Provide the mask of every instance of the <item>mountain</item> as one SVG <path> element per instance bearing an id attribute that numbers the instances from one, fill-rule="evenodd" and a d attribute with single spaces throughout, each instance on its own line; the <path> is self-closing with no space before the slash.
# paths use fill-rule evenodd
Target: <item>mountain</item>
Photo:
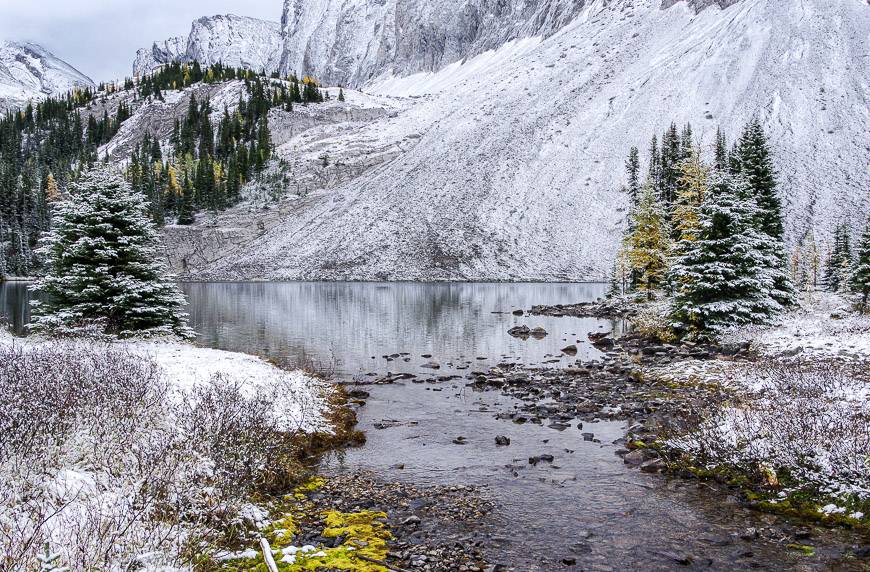
<path id="1" fill-rule="evenodd" d="M 866 135 L 870 130 L 867 88 L 870 83 L 870 7 L 865 0 L 782 0 L 663 2 L 656 0 L 533 1 L 516 5 L 475 0 L 462 4 L 466 17 L 458 17 L 452 1 L 326 0 L 314 3 L 286 1 L 283 22 L 283 68 L 310 73 L 375 94 L 386 111 L 374 119 L 323 122 L 289 127 L 276 144 L 297 184 L 311 190 L 268 216 L 241 212 L 216 220 L 217 229 L 200 228 L 202 244 L 233 243 L 188 272 L 200 276 L 245 278 L 578 280 L 606 278 L 622 235 L 628 201 L 622 192 L 624 158 L 633 144 L 645 150 L 651 137 L 671 124 L 690 122 L 708 150 L 718 125 L 733 142 L 745 122 L 757 115 L 768 131 L 775 152 L 790 245 L 812 230 L 824 244 L 838 219 L 850 220 L 857 229 L 870 210 L 870 155 Z M 276 120 L 273 135 L 283 129 Z"/>
<path id="2" fill-rule="evenodd" d="M 190 33 L 187 38 L 174 37 L 159 43 L 155 42 L 151 48 L 138 49 L 133 66 L 134 77 L 146 74 L 165 64 L 172 62 L 191 62 L 195 60 L 204 65 L 220 62 L 233 67 L 244 67 L 258 71 L 263 70 L 270 72 L 277 70 L 280 57 L 281 45 L 280 29 L 277 23 L 246 17 L 231 15 L 218 15 L 210 17 L 203 17 L 193 22 Z"/>
<path id="3" fill-rule="evenodd" d="M 285 74 L 303 71 L 334 85 L 361 85 L 386 72 L 403 75 L 423 71 L 436 71 L 447 64 L 497 48 L 510 40 L 536 36 L 550 36 L 581 15 L 605 9 L 617 12 L 646 4 L 647 0 L 421 0 L 412 1 L 386 0 L 349 2 L 344 0 L 285 0 L 282 18 L 282 36 L 281 71 Z M 710 6 L 728 7 L 739 0 L 689 0 L 692 10 L 700 11 Z M 663 10 L 681 0 L 661 0 Z"/>
<path id="4" fill-rule="evenodd" d="M 32 99 L 39 99 L 49 95 L 61 95 L 75 88 L 94 87 L 94 82 L 89 78 L 39 45 L 31 43 L 3 42 L 0 46 L 0 111 L 17 107 Z"/>

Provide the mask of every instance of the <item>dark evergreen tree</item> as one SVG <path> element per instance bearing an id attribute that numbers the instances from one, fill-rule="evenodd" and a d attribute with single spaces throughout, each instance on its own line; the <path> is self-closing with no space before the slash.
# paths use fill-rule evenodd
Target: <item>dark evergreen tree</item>
<path id="1" fill-rule="evenodd" d="M 846 289 L 849 274 L 852 261 L 849 226 L 845 223 L 841 223 L 836 227 L 834 235 L 834 244 L 825 266 L 824 275 L 825 286 L 828 291 L 837 292 Z"/>
<path id="2" fill-rule="evenodd" d="M 714 166 L 716 170 L 725 172 L 724 171 L 728 169 L 728 160 L 727 139 L 720 126 L 717 130 L 715 144 L 715 159 Z"/>
<path id="3" fill-rule="evenodd" d="M 862 313 L 867 310 L 868 304 L 868 297 L 870 297 L 870 219 L 866 224 L 859 244 L 857 249 L 855 262 L 850 279 L 850 285 L 853 291 L 860 296 L 860 310 Z"/>
<path id="4" fill-rule="evenodd" d="M 105 333 L 124 337 L 142 333 L 190 336 L 183 308 L 184 298 L 172 282 L 158 255 L 158 235 L 149 218 L 144 197 L 133 192 L 129 184 L 118 174 L 102 166 L 86 171 L 70 188 L 69 200 L 59 203 L 54 216 L 53 227 L 42 250 L 48 260 L 47 275 L 37 283 L 36 290 L 44 294 L 44 302 L 34 303 L 34 329 L 60 333 L 97 323 Z"/>
<path id="5" fill-rule="evenodd" d="M 767 272 L 770 262 L 764 244 L 768 239 L 755 225 L 758 208 L 743 179 L 714 170 L 709 191 L 705 196 L 700 208 L 698 234 L 695 240 L 682 242 L 680 255 L 671 271 L 672 280 L 677 286 L 673 307 L 673 315 L 678 329 L 701 337 L 721 332 L 733 326 L 767 322 L 783 308 L 770 294 L 774 288 L 773 281 Z"/>
<path id="6" fill-rule="evenodd" d="M 637 147 L 632 147 L 625 165 L 628 181 L 627 190 L 629 194 L 631 204 L 636 205 L 639 199 L 640 187 L 640 166 L 639 151 Z"/>
<path id="7" fill-rule="evenodd" d="M 753 119 L 745 128 L 738 144 L 736 158 L 738 167 L 737 171 L 747 179 L 751 191 L 759 207 L 758 222 L 759 228 L 773 239 L 781 241 L 784 235 L 783 224 L 782 204 L 777 189 L 776 172 L 773 166 L 766 135 L 758 119 Z"/>

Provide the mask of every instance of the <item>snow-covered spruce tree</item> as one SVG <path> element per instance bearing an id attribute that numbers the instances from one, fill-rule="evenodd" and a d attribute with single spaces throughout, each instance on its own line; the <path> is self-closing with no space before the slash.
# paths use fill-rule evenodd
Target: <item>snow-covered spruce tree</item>
<path id="1" fill-rule="evenodd" d="M 630 228 L 633 229 L 625 239 L 624 251 L 638 289 L 645 291 L 648 299 L 652 299 L 654 290 L 662 284 L 667 271 L 670 246 L 670 233 L 665 214 L 649 181 L 642 189 L 638 205 L 631 216 Z"/>
<path id="2" fill-rule="evenodd" d="M 40 563 L 40 572 L 69 572 L 69 568 L 60 564 L 61 555 L 57 553 L 53 553 L 48 542 L 45 542 L 43 552 L 37 555 L 37 559 Z"/>
<path id="3" fill-rule="evenodd" d="M 766 270 L 771 263 L 765 243 L 770 238 L 757 229 L 754 223 L 759 210 L 744 178 L 716 171 L 711 175 L 709 188 L 698 211 L 698 230 L 695 240 L 683 239 L 678 248 L 679 255 L 671 271 L 671 278 L 677 287 L 672 308 L 676 328 L 698 337 L 719 333 L 732 327 L 747 324 L 767 323 L 782 308 L 771 295 L 774 286 L 772 278 Z"/>
<path id="4" fill-rule="evenodd" d="M 862 313 L 867 310 L 868 304 L 868 298 L 870 298 L 870 221 L 868 221 L 863 232 L 857 251 L 857 256 L 851 277 L 850 284 L 853 291 L 861 296 L 860 309 Z"/>
<path id="5" fill-rule="evenodd" d="M 797 302 L 793 286 L 789 278 L 788 263 L 784 245 L 784 232 L 782 206 L 777 187 L 776 173 L 766 135 L 760 121 L 756 118 L 749 122 L 735 148 L 731 163 L 732 173 L 741 175 L 747 181 L 747 187 L 758 207 L 758 213 L 755 218 L 756 227 L 771 238 L 764 244 L 770 256 L 766 257 L 770 264 L 767 270 L 774 282 L 774 289 L 772 294 L 778 303 L 784 306 L 790 306 Z"/>
<path id="6" fill-rule="evenodd" d="M 174 334 L 186 337 L 191 335 L 182 308 L 185 301 L 158 256 L 158 234 L 149 216 L 145 198 L 132 190 L 123 177 L 105 166 L 98 165 L 83 173 L 78 181 L 70 185 L 68 200 L 56 204 L 51 232 L 45 237 L 41 250 L 47 261 L 47 273 L 34 288 L 44 296 L 44 302 L 34 303 L 34 329 L 56 333 L 74 332 L 78 328 L 98 324 L 105 333 L 124 337 L 136 334 Z"/>

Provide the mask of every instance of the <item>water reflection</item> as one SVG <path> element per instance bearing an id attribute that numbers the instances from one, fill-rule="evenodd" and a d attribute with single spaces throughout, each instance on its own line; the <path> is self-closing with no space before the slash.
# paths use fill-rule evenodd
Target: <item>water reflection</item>
<path id="1" fill-rule="evenodd" d="M 432 359 L 440 364 L 442 373 L 453 370 L 453 366 L 472 365 L 487 358 L 483 365 L 505 358 L 531 364 L 561 364 L 578 359 L 591 359 L 599 354 L 586 341 L 586 332 L 602 327 L 599 321 L 511 315 L 513 310 L 526 310 L 535 304 L 571 303 L 603 296 L 606 286 L 598 284 L 362 283 L 295 282 L 291 283 L 189 283 L 181 285 L 189 301 L 190 320 L 202 345 L 287 360 L 292 364 L 321 365 L 347 377 L 372 371 L 420 373 L 420 365 Z M 29 319 L 29 294 L 25 283 L 0 284 L 0 312 L 9 320 L 15 332 L 22 334 Z M 508 328 L 521 324 L 544 327 L 551 334 L 542 340 L 518 340 L 507 335 Z M 578 355 L 570 358 L 559 350 L 580 340 Z M 395 359 L 383 357 L 405 353 Z"/>

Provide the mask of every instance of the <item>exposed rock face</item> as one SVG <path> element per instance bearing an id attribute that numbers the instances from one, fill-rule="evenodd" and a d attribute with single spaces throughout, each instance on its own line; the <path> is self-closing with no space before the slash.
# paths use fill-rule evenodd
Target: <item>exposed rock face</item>
<path id="1" fill-rule="evenodd" d="M 32 99 L 40 99 L 49 95 L 60 95 L 76 88 L 94 87 L 94 82 L 89 78 L 39 45 L 30 43 L 5 42 L 0 44 L 0 111 L 18 106 Z"/>
<path id="2" fill-rule="evenodd" d="M 277 70 L 281 51 L 281 38 L 278 24 L 253 18 L 230 15 L 219 15 L 199 19 L 193 22 L 189 36 L 185 38 L 176 37 L 160 42 L 155 42 L 152 47 L 138 50 L 133 67 L 133 74 L 139 76 L 151 72 L 163 65 L 173 62 L 191 62 L 195 60 L 205 65 L 221 62 L 227 65 L 271 72 Z"/>
<path id="3" fill-rule="evenodd" d="M 660 2 L 662 10 L 685 1 L 697 12 L 712 6 L 727 8 L 741 0 L 387 0 L 285 0 L 282 21 L 283 46 L 280 69 L 284 73 L 298 72 L 311 74 L 328 83 L 358 86 L 386 72 L 402 75 L 423 71 L 435 71 L 447 64 L 494 49 L 513 39 L 535 36 L 550 36 L 579 16 L 588 17 L 600 9 L 627 12 L 648 2 Z"/>
<path id="4" fill-rule="evenodd" d="M 163 65 L 177 61 L 187 61 L 187 39 L 180 37 L 174 37 L 161 42 L 155 42 L 151 48 L 143 48 L 138 50 L 136 56 L 133 66 L 133 74 L 140 77 L 155 70 Z"/>
<path id="5" fill-rule="evenodd" d="M 662 9 L 666 9 L 680 2 L 685 1 L 697 12 L 699 12 L 711 6 L 717 6 L 721 8 L 727 8 L 741 1 L 742 0 L 662 0 Z"/>
<path id="6" fill-rule="evenodd" d="M 283 46 L 280 69 L 284 73 L 297 72 L 310 74 L 330 84 L 360 85 L 389 70 L 401 74 L 437 70 L 445 65 L 498 47 L 512 39 L 537 35 L 549 36 L 579 15 L 589 0 L 540 0 L 529 2 L 522 0 L 376 0 L 349 2 L 338 0 L 285 0 L 282 21 Z"/>

